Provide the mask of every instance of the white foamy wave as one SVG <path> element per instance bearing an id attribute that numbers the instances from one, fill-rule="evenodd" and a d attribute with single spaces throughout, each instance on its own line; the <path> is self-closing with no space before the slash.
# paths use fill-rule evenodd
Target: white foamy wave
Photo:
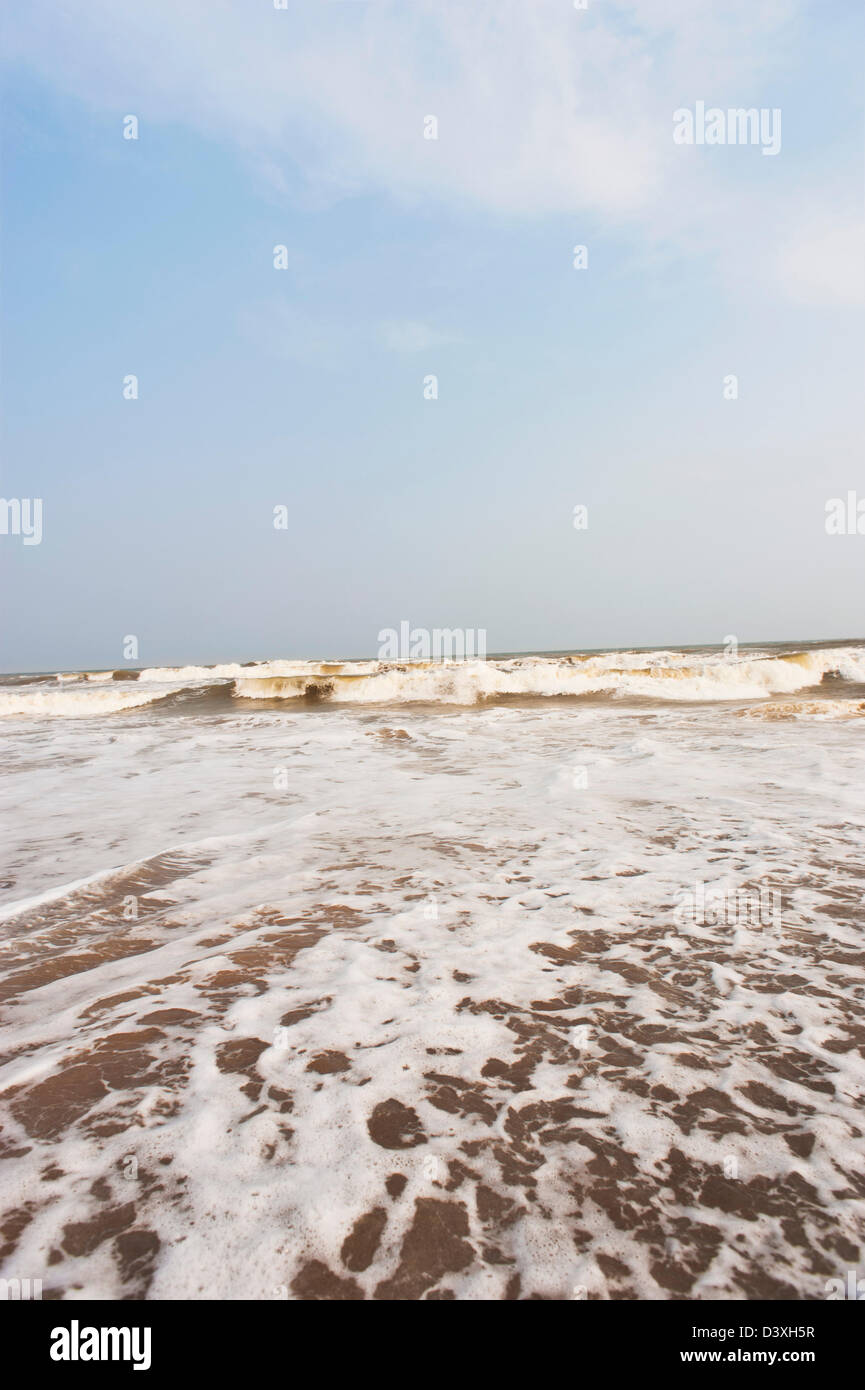
<path id="1" fill-rule="evenodd" d="M 26 688 L 0 694 L 0 714 L 69 715 L 111 713 L 153 703 L 185 689 L 255 701 L 319 700 L 337 704 L 394 704 L 423 703 L 469 705 L 504 698 L 586 697 L 624 699 L 658 699 L 671 702 L 743 701 L 790 695 L 819 686 L 825 677 L 865 684 L 865 649 L 861 645 L 792 651 L 780 654 L 749 651 L 733 656 L 672 650 L 547 656 L 529 655 L 471 661 L 350 661 L 277 660 L 243 664 L 149 668 L 136 672 L 57 674 L 60 691 Z"/>
<path id="2" fill-rule="evenodd" d="M 105 689 L 65 689 L 58 691 L 0 692 L 0 717 L 22 716 L 32 718 L 53 717 L 82 717 L 123 711 L 156 703 L 166 698 L 171 692 L 162 688 L 154 690 L 124 689 L 115 687 Z"/>
<path id="3" fill-rule="evenodd" d="M 743 700 L 793 692 L 819 684 L 825 674 L 836 672 L 843 679 L 865 682 L 865 652 L 861 649 L 831 648 L 779 656 L 730 658 L 714 655 L 699 660 L 684 652 L 612 653 L 588 657 L 530 657 L 470 662 L 347 663 L 340 667 L 309 663 L 271 663 L 269 668 L 246 669 L 235 681 L 235 694 L 241 698 L 264 700 L 314 697 L 336 703 L 398 703 L 423 702 L 465 704 L 507 696 L 539 697 L 608 695 L 688 701 Z M 277 664 L 293 668 L 277 673 Z"/>
<path id="4" fill-rule="evenodd" d="M 772 701 L 749 708 L 740 712 L 743 716 L 773 720 L 811 717 L 815 718 L 836 720 L 840 719 L 865 718 L 865 700 L 842 699 L 834 700 L 817 699 L 813 700 Z"/>
<path id="5" fill-rule="evenodd" d="M 146 668 L 139 673 L 139 680 L 151 682 L 176 682 L 195 683 L 209 681 L 225 681 L 249 678 L 266 679 L 282 677 L 291 678 L 311 677 L 349 672 L 356 674 L 377 671 L 383 665 L 376 660 L 362 661 L 322 661 L 277 659 L 275 660 L 243 664 L 229 663 L 208 667 L 198 666 Z"/>

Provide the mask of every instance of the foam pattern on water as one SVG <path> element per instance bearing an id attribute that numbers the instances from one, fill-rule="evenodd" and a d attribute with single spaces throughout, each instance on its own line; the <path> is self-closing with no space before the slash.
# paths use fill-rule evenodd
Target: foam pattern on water
<path id="1" fill-rule="evenodd" d="M 865 1010 L 863 754 L 858 720 L 747 720 L 719 709 L 592 707 L 222 713 L 191 720 L 133 711 L 124 721 L 59 721 L 47 757 L 44 725 L 17 725 L 3 746 L 4 864 L 0 1000 L 0 1275 L 42 1277 L 45 1289 L 67 1298 L 823 1298 L 826 1280 L 860 1264 L 865 1212 Z M 770 920 L 681 912 L 698 885 L 729 902 L 742 893 L 775 895 Z"/>

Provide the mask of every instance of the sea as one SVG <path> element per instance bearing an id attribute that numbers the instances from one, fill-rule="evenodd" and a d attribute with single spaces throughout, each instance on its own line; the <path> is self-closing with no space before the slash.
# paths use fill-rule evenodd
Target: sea
<path id="1" fill-rule="evenodd" d="M 855 640 L 678 649 L 497 655 L 483 661 L 273 660 L 218 665 L 8 675 L 0 679 L 0 1279 L 41 1279 L 43 1296 L 61 1299 L 821 1299 L 865 1254 L 865 642 Z"/>

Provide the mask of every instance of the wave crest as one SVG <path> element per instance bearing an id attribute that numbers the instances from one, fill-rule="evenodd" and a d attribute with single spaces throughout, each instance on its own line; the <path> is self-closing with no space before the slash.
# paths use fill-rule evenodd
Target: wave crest
<path id="1" fill-rule="evenodd" d="M 533 655 L 460 661 L 275 661 L 205 667 L 148 668 L 137 673 L 84 673 L 78 677 L 58 672 L 55 689 L 23 688 L 15 677 L 0 694 L 0 716 L 13 715 L 77 717 L 83 715 L 121 712 L 176 698 L 257 701 L 322 701 L 335 704 L 394 704 L 422 703 L 468 705 L 508 698 L 543 698 L 648 699 L 675 702 L 763 701 L 772 696 L 789 696 L 834 680 L 836 693 L 843 695 L 843 682 L 865 683 L 865 646 L 850 645 L 772 654 L 760 651 L 729 656 L 715 652 L 704 655 L 676 650 L 545 656 Z"/>
<path id="2" fill-rule="evenodd" d="M 167 699 L 173 692 L 162 689 L 152 690 L 104 689 L 64 689 L 59 691 L 13 692 L 0 691 L 0 717 L 23 716 L 32 718 L 53 717 L 80 717 L 119 712 L 154 704 Z"/>
<path id="3" fill-rule="evenodd" d="M 782 655 L 738 658 L 711 656 L 700 662 L 691 653 L 610 653 L 597 656 L 529 657 L 480 661 L 397 663 L 347 663 L 338 671 L 332 664 L 296 663 L 293 669 L 274 670 L 278 663 L 264 664 L 235 679 L 234 690 L 239 698 L 257 700 L 316 698 L 338 703 L 402 703 L 419 702 L 467 704 L 504 697 L 552 697 L 599 696 L 649 698 L 683 701 L 744 700 L 789 693 L 819 684 L 825 676 L 836 672 L 841 680 L 865 681 L 865 651 L 861 648 L 831 648 Z"/>

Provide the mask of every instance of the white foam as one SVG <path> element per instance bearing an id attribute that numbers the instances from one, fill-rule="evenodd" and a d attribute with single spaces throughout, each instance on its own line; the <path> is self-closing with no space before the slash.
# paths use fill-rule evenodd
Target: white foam
<path id="1" fill-rule="evenodd" d="M 169 692 L 163 689 L 148 690 L 115 685 L 98 689 L 80 689 L 17 691 L 0 690 L 0 717 L 20 716 L 39 719 L 46 718 L 78 718 L 119 712 L 147 706 L 164 699 Z"/>
<path id="2" fill-rule="evenodd" d="M 743 701 L 793 693 L 819 684 L 827 674 L 836 673 L 843 680 L 865 683 L 865 648 L 858 646 L 791 652 L 782 655 L 710 653 L 702 657 L 682 651 L 614 652 L 585 656 L 530 656 L 473 661 L 414 662 L 277 660 L 247 664 L 145 668 L 134 682 L 112 682 L 105 673 L 57 674 L 63 693 L 19 688 L 12 693 L 0 690 L 0 714 L 70 716 L 94 713 L 112 714 L 153 702 L 186 687 L 209 689 L 219 686 L 242 700 L 289 700 L 312 697 L 328 703 L 360 705 L 430 703 L 465 705 L 504 698 L 609 697 L 620 699 L 657 699 L 673 702 Z"/>
<path id="3" fill-rule="evenodd" d="M 861 1174 L 862 1066 L 849 1029 L 862 1010 L 852 960 L 859 950 L 865 761 L 859 724 L 845 718 L 746 722 L 734 708 L 674 703 L 631 708 L 612 702 L 576 706 L 370 709 L 369 704 L 245 711 L 228 703 L 205 715 L 6 726 L 0 734 L 0 816 L 7 907 L 32 918 L 0 929 L 0 961 L 13 981 L 47 960 L 45 980 L 8 1005 L 0 1090 L 6 1092 L 4 1178 L 16 1208 L 30 1202 L 34 1216 L 0 1274 L 42 1273 L 44 1287 L 102 1299 L 128 1296 L 111 1237 L 86 1256 L 65 1249 L 65 1227 L 98 1219 L 107 1206 L 92 1184 L 108 1183 L 112 1210 L 133 1202 L 135 1228 L 160 1237 L 151 1298 L 280 1298 L 311 1259 L 370 1296 L 397 1271 L 419 1199 L 459 1206 L 474 1259 L 439 1282 L 459 1298 L 500 1298 L 516 1273 L 524 1296 L 667 1297 L 658 1266 L 696 1274 L 691 1296 L 744 1297 L 743 1275 L 768 1267 L 804 1298 L 824 1297 L 825 1268 L 815 1273 L 810 1252 L 857 1239 L 859 1205 L 840 1188 L 839 1172 Z M 30 1134 L 13 1111 L 38 1082 L 141 1033 L 153 1065 L 124 1075 L 51 1138 Z M 758 1192 L 802 1178 L 816 1194 L 799 1209 L 805 1244 L 787 1238 L 784 1209 L 753 1220 L 700 1199 L 703 1187 L 732 1158 Z M 675 896 L 698 882 L 728 891 L 768 882 L 783 896 L 777 927 L 680 921 Z M 425 1141 L 404 1151 L 380 1147 L 367 1127 L 375 1105 L 395 1100 L 416 1110 Z M 349 1271 L 341 1252 L 355 1221 L 377 1207 L 388 1213 L 380 1248 L 366 1269 Z M 264 1044 L 251 1076 L 218 1068 L 223 1047 L 247 1038 Z M 687 1201 L 674 1193 L 672 1150 L 700 1180 Z M 136 889 L 151 857 L 176 856 L 156 890 Z M 482 1220 L 481 1186 L 507 1206 L 500 1226 Z M 345 1072 L 309 1070 L 317 1054 L 338 1051 L 349 1060 Z M 737 1127 L 713 1123 L 712 1092 L 729 1102 Z M 141 1023 L 149 1012 L 188 1009 L 191 1022 Z M 125 920 L 111 891 L 137 895 L 138 918 Z M 639 679 L 665 684 L 694 678 L 650 676 L 665 660 L 647 658 Z M 690 1258 L 687 1241 L 706 1231 L 709 1263 Z M 39 926 L 40 914 L 67 900 L 59 927 Z M 786 1134 L 814 1139 L 807 1158 L 788 1148 Z M 104 889 L 92 910 L 75 903 L 77 892 Z M 519 679 L 525 662 L 496 663 L 501 677 Z M 383 1186 L 395 1171 L 407 1179 L 397 1200 Z M 100 948 L 119 941 L 136 952 L 108 958 Z M 122 1177 L 130 1154 L 149 1181 Z M 532 1190 L 506 1169 L 521 1157 Z M 589 1029 L 578 1051 L 568 1041 L 577 1024 Z M 685 1239 L 685 1255 L 669 1254 L 666 1242 Z M 815 667 L 786 662 L 813 683 Z M 619 1288 L 609 1259 L 627 1269 Z"/>
<path id="4" fill-rule="evenodd" d="M 404 664 L 382 663 L 370 671 L 367 664 L 331 675 L 325 669 L 248 672 L 235 678 L 235 694 L 246 699 L 298 698 L 311 690 L 333 703 L 444 703 L 465 705 L 502 696 L 549 697 L 599 695 L 606 694 L 677 701 L 742 700 L 795 691 L 819 683 L 826 673 L 838 670 L 845 679 L 865 680 L 865 651 L 840 648 L 800 653 L 787 657 L 695 659 L 687 653 L 612 653 L 597 657 L 575 658 L 530 657 L 504 660 Z"/>

